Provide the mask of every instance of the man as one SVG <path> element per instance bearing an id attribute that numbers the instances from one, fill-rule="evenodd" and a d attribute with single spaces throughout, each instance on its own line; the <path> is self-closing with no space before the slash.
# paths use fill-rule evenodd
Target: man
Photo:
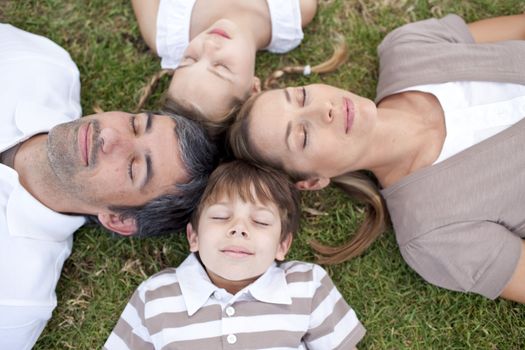
<path id="1" fill-rule="evenodd" d="M 64 262 L 71 252 L 73 232 L 85 223 L 86 217 L 94 219 L 108 229 L 123 235 L 148 235 L 168 232 L 182 228 L 197 201 L 214 164 L 215 148 L 208 142 L 200 128 L 184 118 L 146 113 L 135 115 L 119 112 L 101 113 L 81 118 L 79 72 L 67 52 L 46 38 L 25 32 L 9 25 L 0 24 L 0 122 L 0 349 L 31 349 L 56 306 L 55 288 Z"/>

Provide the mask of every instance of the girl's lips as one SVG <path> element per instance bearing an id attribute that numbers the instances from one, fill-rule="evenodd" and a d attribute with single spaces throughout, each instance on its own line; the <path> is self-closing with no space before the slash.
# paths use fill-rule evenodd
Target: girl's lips
<path id="1" fill-rule="evenodd" d="M 351 129 L 353 124 L 355 113 L 355 108 L 353 103 L 352 100 L 351 100 L 347 98 L 343 98 L 343 103 L 344 115 L 346 116 L 345 121 L 345 134 L 347 134 Z"/>
<path id="2" fill-rule="evenodd" d="M 79 152 L 81 157 L 82 162 L 84 166 L 88 166 L 89 164 L 89 139 L 90 123 L 83 123 L 79 128 L 77 137 L 78 141 Z"/>
<path id="3" fill-rule="evenodd" d="M 218 35 L 227 39 L 231 39 L 229 35 L 223 30 L 219 28 L 216 28 L 207 33 L 210 34 Z"/>

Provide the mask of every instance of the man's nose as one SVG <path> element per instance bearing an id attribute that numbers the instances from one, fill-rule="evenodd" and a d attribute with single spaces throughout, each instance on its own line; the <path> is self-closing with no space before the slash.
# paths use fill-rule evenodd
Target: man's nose
<path id="1" fill-rule="evenodd" d="M 132 146 L 131 140 L 125 137 L 118 131 L 112 128 L 105 128 L 100 131 L 100 136 L 101 149 L 104 154 L 109 154 L 122 151 L 129 151 Z"/>

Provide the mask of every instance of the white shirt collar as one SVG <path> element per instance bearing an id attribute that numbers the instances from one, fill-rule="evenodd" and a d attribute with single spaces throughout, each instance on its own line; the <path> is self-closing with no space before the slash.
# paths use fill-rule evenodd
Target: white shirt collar
<path id="1" fill-rule="evenodd" d="M 80 227 L 86 222 L 84 216 L 75 216 L 65 215 L 54 211 L 45 206 L 24 189 L 18 180 L 10 196 L 6 208 L 6 215 L 8 231 L 12 236 L 16 236 L 32 238 L 39 240 L 59 241 L 63 241 L 67 239 Z M 3 171 L 10 171 L 17 173 L 10 168 L 4 167 Z"/>
<path id="2" fill-rule="evenodd" d="M 192 252 L 177 269 L 179 283 L 189 316 L 191 316 L 203 306 L 214 292 L 221 289 L 212 283 L 204 268 L 196 256 Z M 263 302 L 277 304 L 283 304 L 290 305 L 292 302 L 290 292 L 286 281 L 285 272 L 274 262 L 263 275 L 259 277 L 256 281 L 237 293 L 233 298 L 235 301 L 239 296 L 248 294 L 254 299 Z"/>

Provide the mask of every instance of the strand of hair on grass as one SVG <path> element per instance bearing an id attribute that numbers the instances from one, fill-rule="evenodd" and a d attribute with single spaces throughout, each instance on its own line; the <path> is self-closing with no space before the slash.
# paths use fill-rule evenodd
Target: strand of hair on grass
<path id="1" fill-rule="evenodd" d="M 310 71 L 318 74 L 322 74 L 334 71 L 344 63 L 345 63 L 348 57 L 348 47 L 342 35 L 337 35 L 332 56 L 327 60 L 315 66 L 311 67 Z M 263 86 L 265 90 L 275 87 L 277 85 L 277 81 L 286 74 L 304 74 L 307 65 L 302 65 L 298 66 L 286 66 L 276 70 L 266 79 Z"/>
<path id="2" fill-rule="evenodd" d="M 173 75 L 173 69 L 164 69 L 157 72 L 152 76 L 148 82 L 141 90 L 141 95 L 138 103 L 135 109 L 135 112 L 138 112 L 142 110 L 148 99 L 151 95 L 158 84 L 161 78 L 167 75 Z"/>

